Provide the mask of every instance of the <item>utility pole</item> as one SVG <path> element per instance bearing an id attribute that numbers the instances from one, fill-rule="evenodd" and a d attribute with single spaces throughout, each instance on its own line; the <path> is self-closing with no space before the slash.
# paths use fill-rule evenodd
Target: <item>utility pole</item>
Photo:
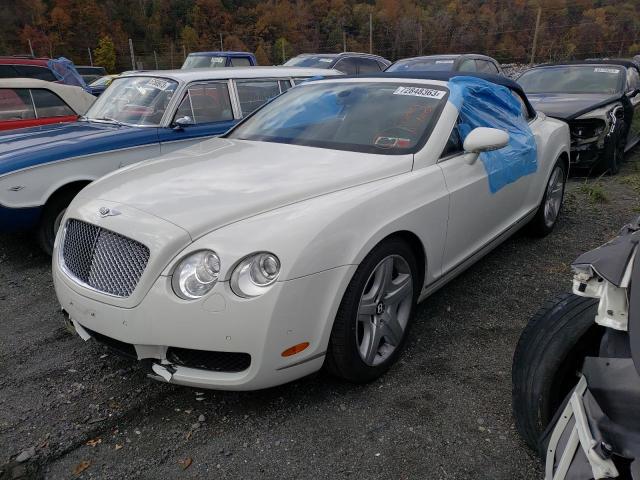
<path id="1" fill-rule="evenodd" d="M 531 55 L 530 64 L 533 65 L 535 57 L 540 22 L 541 18 L 542 8 L 539 6 L 538 8 L 535 28 L 533 42 Z"/>
<path id="2" fill-rule="evenodd" d="M 423 51 L 423 41 L 422 37 L 423 33 L 422 25 L 420 22 L 419 26 L 418 35 L 418 49 L 419 55 L 422 55 Z"/>
<path id="3" fill-rule="evenodd" d="M 35 57 L 35 56 L 31 41 L 32 40 L 28 39 L 28 43 L 32 58 L 33 57 Z"/>
<path id="4" fill-rule="evenodd" d="M 155 65 L 156 70 L 159 70 L 158 63 L 157 55 L 155 50 L 153 51 L 154 55 Z"/>
<path id="5" fill-rule="evenodd" d="M 92 67 L 93 65 L 92 55 L 90 47 L 88 47 L 88 52 L 90 64 Z"/>
<path id="6" fill-rule="evenodd" d="M 345 52 L 347 51 L 346 44 L 346 32 L 343 28 L 343 51 Z"/>
<path id="7" fill-rule="evenodd" d="M 285 55 L 285 40 L 286 39 L 282 38 L 281 46 L 282 54 L 282 64 L 284 64 L 286 60 Z"/>
<path id="8" fill-rule="evenodd" d="M 171 69 L 174 69 L 174 44 L 172 41 L 170 44 L 170 61 Z"/>
<path id="9" fill-rule="evenodd" d="M 219 34 L 220 38 L 220 45 L 221 51 L 224 51 L 223 41 L 223 37 L 222 33 Z"/>
<path id="10" fill-rule="evenodd" d="M 187 59 L 186 58 L 186 48 L 184 42 L 182 46 L 183 52 L 183 60 Z"/>
<path id="11" fill-rule="evenodd" d="M 131 38 L 129 38 L 129 44 L 130 52 L 132 67 L 133 70 L 136 70 L 135 57 L 133 43 Z"/>
<path id="12" fill-rule="evenodd" d="M 369 53 L 373 53 L 372 31 L 372 14 L 370 11 L 369 18 Z"/>

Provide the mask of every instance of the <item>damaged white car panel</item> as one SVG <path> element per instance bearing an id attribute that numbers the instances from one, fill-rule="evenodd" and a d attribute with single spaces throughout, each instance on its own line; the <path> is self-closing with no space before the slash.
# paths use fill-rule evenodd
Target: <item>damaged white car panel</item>
<path id="1" fill-rule="evenodd" d="M 449 81 L 391 76 L 319 81 L 297 86 L 260 110 L 223 138 L 207 141 L 165 157 L 113 173 L 84 189 L 67 210 L 55 248 L 53 266 L 55 288 L 63 310 L 91 336 L 139 359 L 152 358 L 154 376 L 175 383 L 200 387 L 243 390 L 265 388 L 296 379 L 321 369 L 329 352 L 335 349 L 335 319 L 356 321 L 353 357 L 344 368 L 362 361 L 363 380 L 381 374 L 397 358 L 414 305 L 534 217 L 552 229 L 561 205 L 569 146 L 568 128 L 564 123 L 539 115 L 524 120 L 514 99 L 513 111 L 535 143 L 535 172 L 510 177 L 497 191 L 491 191 L 483 152 L 493 150 L 494 167 L 508 175 L 510 167 L 499 164 L 501 150 L 509 139 L 503 132 L 473 132 L 452 142 L 461 112 L 447 97 L 452 85 Z M 343 312 L 348 287 L 363 294 L 350 300 L 365 312 L 351 317 Z M 368 303 L 368 289 L 378 285 L 381 294 L 376 303 Z"/>
<path id="2" fill-rule="evenodd" d="M 570 394 L 547 434 L 545 480 L 564 480 L 578 478 L 640 478 L 640 417 L 637 406 L 640 399 L 640 354 L 637 328 L 640 321 L 640 291 L 632 286 L 640 281 L 640 257 L 637 253 L 640 236 L 640 218 L 624 228 L 619 237 L 604 245 L 579 257 L 574 263 L 573 291 L 575 295 L 600 299 L 594 321 L 607 329 L 599 348 L 600 354 L 585 357 L 578 384 Z"/>

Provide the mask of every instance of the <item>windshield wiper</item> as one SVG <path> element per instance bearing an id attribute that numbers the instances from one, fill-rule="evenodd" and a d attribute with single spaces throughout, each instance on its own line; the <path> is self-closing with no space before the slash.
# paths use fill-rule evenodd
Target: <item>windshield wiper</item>
<path id="1" fill-rule="evenodd" d="M 119 126 L 124 126 L 125 124 L 113 118 L 104 116 L 105 117 L 95 118 L 92 120 L 104 121 L 108 121 L 116 124 Z"/>

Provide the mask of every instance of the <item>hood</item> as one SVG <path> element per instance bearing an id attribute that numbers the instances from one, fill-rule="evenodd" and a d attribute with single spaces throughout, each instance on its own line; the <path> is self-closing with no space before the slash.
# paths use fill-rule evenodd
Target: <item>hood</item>
<path id="1" fill-rule="evenodd" d="M 186 230 L 194 239 L 206 233 L 226 225 L 273 209 L 335 191 L 411 171 L 413 164 L 413 155 L 377 155 L 282 144 L 215 138 L 153 161 L 144 162 L 114 172 L 91 184 L 80 193 L 79 198 L 94 200 L 98 199 L 128 205 L 166 220 Z"/>
<path id="2" fill-rule="evenodd" d="M 139 127 L 119 126 L 115 124 L 83 121 L 48 125 L 11 131 L 0 135 L 0 175 L 25 168 L 68 158 L 158 142 L 158 135 L 157 128 L 151 127 Z"/>
<path id="3" fill-rule="evenodd" d="M 540 111 L 551 117 L 566 120 L 572 119 L 582 114 L 611 102 L 618 100 L 621 96 L 618 94 L 561 94 L 539 93 L 537 94 L 527 94 L 528 99 L 533 106 L 535 110 Z"/>

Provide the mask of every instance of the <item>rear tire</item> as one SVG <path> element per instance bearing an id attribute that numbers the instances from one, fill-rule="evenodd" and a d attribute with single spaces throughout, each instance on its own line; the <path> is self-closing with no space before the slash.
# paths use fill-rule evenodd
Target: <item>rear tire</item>
<path id="1" fill-rule="evenodd" d="M 60 192 L 55 194 L 46 204 L 41 218 L 37 233 L 38 242 L 45 253 L 51 255 L 53 251 L 54 241 L 63 216 L 68 206 L 77 194 L 79 190 L 74 189 Z"/>
<path id="2" fill-rule="evenodd" d="M 574 388 L 578 381 L 584 358 L 589 355 L 598 355 L 600 343 L 605 329 L 594 322 L 598 306 L 598 299 L 581 297 L 573 294 L 565 293 L 546 303 L 531 319 L 521 335 L 514 354 L 512 370 L 512 391 L 513 413 L 517 430 L 526 443 L 533 449 L 540 452 L 540 441 L 542 434 L 570 391 Z"/>
<path id="3" fill-rule="evenodd" d="M 543 237 L 552 232 L 559 217 L 562 209 L 567 176 L 567 163 L 562 159 L 558 159 L 552 170 L 546 185 L 543 197 L 535 215 L 528 225 L 528 230 L 530 234 L 539 237 Z"/>
<path id="4" fill-rule="evenodd" d="M 374 248 L 360 264 L 347 288 L 340 305 L 332 330 L 325 362 L 325 366 L 329 372 L 338 377 L 356 383 L 364 383 L 372 381 L 384 374 L 396 361 L 405 344 L 421 287 L 415 255 L 407 243 L 398 238 L 390 238 Z M 386 271 L 390 271 L 389 281 L 379 281 Z M 386 289 L 382 287 L 378 289 L 377 285 L 388 285 Z"/>

